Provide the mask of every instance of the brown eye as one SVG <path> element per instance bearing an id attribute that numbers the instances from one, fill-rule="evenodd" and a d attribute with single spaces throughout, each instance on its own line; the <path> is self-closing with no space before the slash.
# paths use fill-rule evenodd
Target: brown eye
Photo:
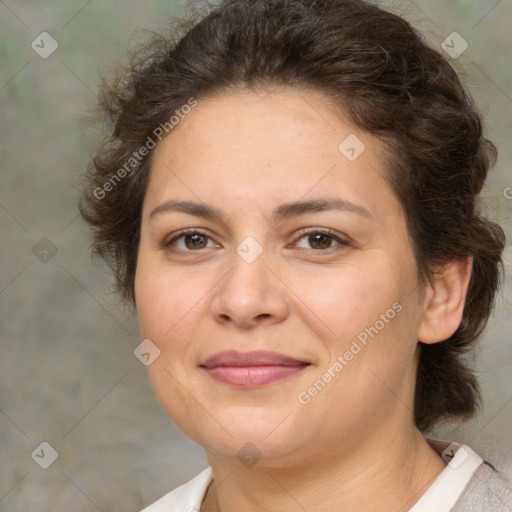
<path id="1" fill-rule="evenodd" d="M 302 235 L 295 244 L 295 247 L 302 249 L 307 249 L 315 251 L 326 251 L 337 247 L 340 249 L 350 245 L 349 243 L 340 237 L 327 231 L 309 231 Z"/>
<path id="2" fill-rule="evenodd" d="M 317 234 L 312 234 L 308 236 L 308 242 L 311 248 L 316 249 L 326 249 L 331 247 L 333 241 L 334 241 L 332 237 L 328 235 L 321 233 L 315 233 Z"/>
<path id="3" fill-rule="evenodd" d="M 172 250 L 176 249 L 183 252 L 187 252 L 198 251 L 202 249 L 214 247 L 218 247 L 209 236 L 198 231 L 191 231 L 189 232 L 182 232 L 168 242 L 165 242 L 164 246 Z"/>
<path id="4" fill-rule="evenodd" d="M 184 243 L 187 249 L 193 250 L 196 249 L 200 249 L 206 247 L 208 242 L 208 238 L 201 234 L 192 234 L 184 236 Z"/>

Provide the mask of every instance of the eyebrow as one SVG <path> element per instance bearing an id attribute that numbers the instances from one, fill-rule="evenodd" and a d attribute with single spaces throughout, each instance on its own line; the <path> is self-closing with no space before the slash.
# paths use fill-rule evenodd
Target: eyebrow
<path id="1" fill-rule="evenodd" d="M 273 213 L 273 217 L 276 221 L 304 214 L 332 210 L 345 211 L 357 214 L 368 218 L 372 217 L 371 213 L 367 209 L 360 205 L 355 204 L 346 200 L 338 198 L 323 198 L 313 200 L 285 203 L 274 209 Z"/>
<path id="2" fill-rule="evenodd" d="M 304 214 L 332 210 L 345 211 L 357 214 L 369 218 L 373 215 L 364 207 L 340 198 L 326 198 L 304 201 L 285 203 L 275 208 L 272 213 L 272 217 L 275 221 L 279 221 Z M 226 224 L 225 216 L 220 210 L 204 203 L 189 201 L 183 201 L 169 200 L 156 207 L 149 215 L 150 218 L 158 214 L 175 211 L 199 217 L 211 219 L 217 219 Z"/>

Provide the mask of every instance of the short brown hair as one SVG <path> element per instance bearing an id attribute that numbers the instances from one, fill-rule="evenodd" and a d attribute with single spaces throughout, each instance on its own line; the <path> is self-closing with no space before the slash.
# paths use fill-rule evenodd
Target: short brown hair
<path id="1" fill-rule="evenodd" d="M 421 282 L 427 283 L 438 267 L 452 260 L 473 256 L 474 265 L 462 322 L 450 339 L 431 345 L 422 344 L 415 393 L 414 413 L 416 425 L 424 431 L 440 418 L 469 417 L 475 412 L 479 397 L 477 380 L 464 361 L 464 354 L 477 339 L 489 318 L 499 282 L 504 235 L 500 227 L 478 215 L 475 202 L 497 153 L 493 144 L 483 136 L 482 121 L 473 103 L 446 58 L 426 44 L 419 33 L 403 19 L 363 0 L 226 0 L 196 20 L 190 22 L 178 35 L 156 40 L 127 71 L 103 90 L 101 104 L 113 126 L 109 140 L 98 150 L 87 174 L 80 205 L 81 213 L 93 230 L 95 252 L 104 257 L 113 269 L 120 294 L 133 304 L 142 206 L 150 172 L 151 152 L 127 168 L 126 163 L 172 115 L 192 98 L 198 99 L 238 88 L 254 89 L 287 86 L 318 90 L 337 103 L 360 128 L 385 141 L 390 150 L 387 165 L 389 183 L 404 208 Z"/>

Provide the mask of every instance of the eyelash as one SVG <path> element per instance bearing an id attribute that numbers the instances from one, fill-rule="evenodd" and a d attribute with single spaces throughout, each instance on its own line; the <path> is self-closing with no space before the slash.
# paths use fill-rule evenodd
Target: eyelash
<path id="1" fill-rule="evenodd" d="M 180 249 L 172 248 L 173 243 L 182 238 L 188 235 L 193 235 L 195 234 L 203 236 L 209 239 L 212 239 L 206 232 L 198 228 L 192 228 L 188 229 L 185 229 L 179 232 L 169 240 L 165 241 L 161 244 L 163 248 L 172 250 L 178 252 L 199 252 L 191 250 L 185 251 Z"/>
<path id="2" fill-rule="evenodd" d="M 294 244 L 298 243 L 302 239 L 309 236 L 318 234 L 327 236 L 338 243 L 325 249 L 315 249 L 311 248 L 307 249 L 303 248 L 298 248 L 298 250 L 312 252 L 315 254 L 323 254 L 332 252 L 334 250 L 339 250 L 340 247 L 348 247 L 352 245 L 350 241 L 346 238 L 343 238 L 338 234 L 331 230 L 327 229 L 313 228 L 314 229 L 309 228 L 299 231 L 299 236 L 295 239 Z"/>
<path id="3" fill-rule="evenodd" d="M 316 254 L 322 254 L 329 253 L 337 247 L 348 247 L 352 245 L 348 239 L 341 238 L 338 234 L 328 229 L 309 229 L 301 231 L 293 243 L 296 244 L 302 239 L 309 236 L 318 234 L 327 236 L 338 243 L 325 249 L 312 249 L 298 248 L 298 250 L 312 252 Z M 184 250 L 173 247 L 175 242 L 188 235 L 200 235 L 212 240 L 210 236 L 204 231 L 198 228 L 190 228 L 179 232 L 169 240 L 164 241 L 161 245 L 164 249 L 170 250 L 174 252 L 189 253 L 198 252 L 201 250 Z"/>

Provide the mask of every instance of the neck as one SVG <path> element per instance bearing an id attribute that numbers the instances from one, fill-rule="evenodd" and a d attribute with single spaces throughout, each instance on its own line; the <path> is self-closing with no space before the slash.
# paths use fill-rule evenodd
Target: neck
<path id="1" fill-rule="evenodd" d="M 344 445 L 342 451 L 333 449 L 329 454 L 293 467 L 260 462 L 250 469 L 240 465 L 238 461 L 234 462 L 209 454 L 215 483 L 211 485 L 200 512 L 231 512 L 243 510 L 249 512 L 269 512 L 277 510 L 285 512 L 299 511 L 318 512 L 328 510 L 340 510 L 341 505 L 344 512 L 374 511 L 387 512 L 407 511 L 411 508 L 445 467 L 445 463 L 430 446 L 420 432 L 411 424 L 408 429 L 395 429 L 396 425 L 390 425 L 387 429 L 379 429 L 373 440 L 366 439 L 364 445 L 348 450 Z"/>

